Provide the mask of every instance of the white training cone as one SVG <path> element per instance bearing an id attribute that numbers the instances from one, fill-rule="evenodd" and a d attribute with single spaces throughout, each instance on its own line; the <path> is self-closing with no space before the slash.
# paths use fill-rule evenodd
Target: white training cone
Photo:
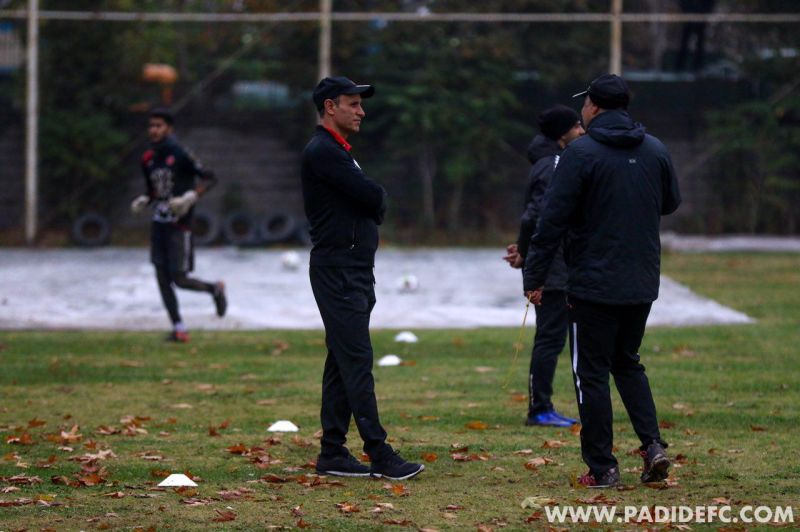
<path id="1" fill-rule="evenodd" d="M 161 487 L 195 487 L 198 485 L 184 474 L 171 474 L 162 481 L 158 486 Z"/>
<path id="2" fill-rule="evenodd" d="M 384 367 L 389 366 L 397 366 L 401 364 L 401 358 L 393 354 L 389 354 L 384 356 L 378 360 L 378 366 Z"/>
<path id="3" fill-rule="evenodd" d="M 395 342 L 406 343 L 417 343 L 418 339 L 416 335 L 409 331 L 403 331 L 399 333 L 394 338 Z"/>
<path id="4" fill-rule="evenodd" d="M 279 420 L 272 424 L 268 429 L 268 431 L 273 432 L 297 432 L 299 429 L 295 424 L 290 421 L 286 420 Z"/>

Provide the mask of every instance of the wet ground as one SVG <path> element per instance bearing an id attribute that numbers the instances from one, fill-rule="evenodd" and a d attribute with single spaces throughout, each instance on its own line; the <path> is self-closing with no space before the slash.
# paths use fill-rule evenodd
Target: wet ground
<path id="1" fill-rule="evenodd" d="M 107 248 L 95 250 L 0 250 L 0 328 L 137 329 L 166 329 L 170 326 L 160 299 L 147 249 Z M 490 326 L 519 327 L 524 311 L 520 272 L 510 268 L 501 259 L 503 249 L 381 249 L 378 254 L 375 273 L 377 302 L 372 318 L 373 328 L 456 328 Z M 200 248 L 196 256 L 195 276 L 208 280 L 224 279 L 228 287 L 229 309 L 225 319 L 216 318 L 210 296 L 181 290 L 178 294 L 184 321 L 190 329 L 256 329 L 265 328 L 314 329 L 323 327 L 308 282 L 307 249 L 297 249 L 301 262 L 297 270 L 286 269 L 281 262 L 285 251 L 225 248 Z M 672 280 L 662 277 L 660 297 L 653 305 L 649 326 L 680 326 L 722 323 L 743 323 L 751 321 L 746 315 L 700 296 Z M 415 277 L 419 285 L 416 291 L 402 291 L 402 280 Z"/>

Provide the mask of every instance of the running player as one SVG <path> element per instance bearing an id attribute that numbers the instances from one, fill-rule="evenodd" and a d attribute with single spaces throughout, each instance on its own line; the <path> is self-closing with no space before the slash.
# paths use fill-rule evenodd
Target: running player
<path id="1" fill-rule="evenodd" d="M 130 205 L 134 214 L 143 211 L 145 207 L 152 206 L 154 211 L 151 229 L 151 261 L 154 266 L 161 296 L 173 325 L 173 331 L 167 337 L 167 341 L 188 342 L 189 336 L 180 315 L 174 286 L 188 290 L 206 292 L 212 296 L 218 317 L 224 316 L 227 306 L 224 283 L 219 281 L 212 284 L 189 276 L 194 264 L 194 253 L 191 226 L 194 205 L 200 197 L 215 185 L 217 180 L 212 171 L 203 168 L 173 137 L 174 117 L 168 109 L 153 109 L 149 116 L 148 133 L 150 145 L 143 155 L 141 161 L 146 187 L 146 193 L 135 198 Z"/>

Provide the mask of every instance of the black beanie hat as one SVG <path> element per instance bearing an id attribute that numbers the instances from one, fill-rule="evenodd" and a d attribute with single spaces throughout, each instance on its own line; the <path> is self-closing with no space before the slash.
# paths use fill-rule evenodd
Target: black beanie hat
<path id="1" fill-rule="evenodd" d="M 562 105 L 556 105 L 542 112 L 538 118 L 538 122 L 541 133 L 553 140 L 557 140 L 566 133 L 579 122 L 578 114 L 572 108 Z"/>

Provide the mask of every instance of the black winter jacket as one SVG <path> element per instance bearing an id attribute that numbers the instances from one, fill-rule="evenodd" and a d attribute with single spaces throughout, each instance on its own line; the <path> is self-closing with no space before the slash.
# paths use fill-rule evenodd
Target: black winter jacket
<path id="1" fill-rule="evenodd" d="M 536 135 L 528 148 L 527 155 L 532 165 L 529 175 L 529 180 L 525 194 L 525 208 L 521 217 L 519 235 L 517 241 L 518 251 L 523 259 L 527 256 L 530 240 L 535 232 L 542 206 L 544 195 L 553 175 L 555 167 L 562 150 L 557 142 L 543 135 Z M 563 248 L 559 246 L 544 283 L 545 289 L 554 290 L 565 290 L 567 285 L 567 267 L 564 261 Z"/>
<path id="2" fill-rule="evenodd" d="M 354 267 L 373 267 L 379 239 L 377 226 L 382 223 L 386 207 L 386 191 L 367 177 L 350 154 L 325 128 L 318 126 L 303 152 L 301 174 L 305 211 L 309 222 L 312 245 L 310 261 L 311 266 Z"/>
<path id="3" fill-rule="evenodd" d="M 568 293 L 580 299 L 605 304 L 636 304 L 652 302 L 658 297 L 660 266 L 660 216 L 674 212 L 680 203 L 678 184 L 667 149 L 658 139 L 646 133 L 644 126 L 633 121 L 624 110 L 611 110 L 598 115 L 589 125 L 586 135 L 572 142 L 563 153 L 545 197 L 545 204 L 526 261 L 524 275 L 524 290 L 534 290 L 544 284 L 548 268 L 565 233 L 569 230 L 570 236 L 565 255 L 568 266 Z"/>

